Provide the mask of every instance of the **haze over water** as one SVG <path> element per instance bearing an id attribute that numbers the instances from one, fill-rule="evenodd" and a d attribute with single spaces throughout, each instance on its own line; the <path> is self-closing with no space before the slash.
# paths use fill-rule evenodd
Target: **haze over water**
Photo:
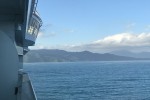
<path id="1" fill-rule="evenodd" d="M 148 61 L 118 61 L 120 62 L 115 61 L 111 62 L 112 61 L 107 61 L 105 62 L 79 62 L 57 63 L 37 63 L 25 64 L 25 70 L 30 73 L 29 74 L 33 83 L 34 88 L 38 98 L 38 100 L 149 100 L 150 98 L 150 62 Z"/>

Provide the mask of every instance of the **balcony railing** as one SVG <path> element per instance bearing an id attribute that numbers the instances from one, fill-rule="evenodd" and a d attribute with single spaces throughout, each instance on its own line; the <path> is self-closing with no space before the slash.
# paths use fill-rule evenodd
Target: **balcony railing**
<path id="1" fill-rule="evenodd" d="M 21 100 L 37 100 L 34 90 L 32 84 L 30 80 L 30 78 L 27 73 L 23 72 L 19 72 L 20 78 L 22 78 L 21 81 Z"/>

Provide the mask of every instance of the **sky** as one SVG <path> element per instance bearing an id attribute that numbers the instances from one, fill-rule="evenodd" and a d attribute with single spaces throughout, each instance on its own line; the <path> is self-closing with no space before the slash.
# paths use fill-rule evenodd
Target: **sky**
<path id="1" fill-rule="evenodd" d="M 35 46 L 30 49 L 60 49 L 70 51 L 85 51 L 85 50 L 93 52 L 104 53 L 119 50 L 126 50 L 134 52 L 149 52 L 150 50 L 150 0 L 39 0 L 38 4 L 37 9 L 43 21 L 43 25 L 40 30 L 38 38 L 37 38 Z"/>

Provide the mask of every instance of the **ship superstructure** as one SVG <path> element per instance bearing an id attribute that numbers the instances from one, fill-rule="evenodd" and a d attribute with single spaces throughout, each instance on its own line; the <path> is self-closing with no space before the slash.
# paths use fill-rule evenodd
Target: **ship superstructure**
<path id="1" fill-rule="evenodd" d="M 36 10 L 37 2 L 39 1 L 35 0 L 0 0 L 0 80 L 1 78 L 0 85 L 0 100 L 36 100 L 36 97 L 29 78 L 28 74 L 23 71 L 23 56 L 29 51 L 27 46 L 31 46 L 35 44 L 35 41 L 37 37 L 39 29 L 42 25 L 42 21 L 38 14 Z"/>

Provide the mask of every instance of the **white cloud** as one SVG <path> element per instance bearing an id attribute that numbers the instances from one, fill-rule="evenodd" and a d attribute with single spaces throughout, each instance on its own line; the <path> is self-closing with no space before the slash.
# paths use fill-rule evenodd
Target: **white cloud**
<path id="1" fill-rule="evenodd" d="M 103 39 L 98 40 L 93 43 L 98 44 L 105 46 L 111 45 L 114 46 L 150 46 L 150 33 L 133 34 L 127 33 L 120 33 L 122 34 L 118 34 L 106 37 Z"/>
<path id="2" fill-rule="evenodd" d="M 133 23 L 128 23 L 125 27 L 125 31 L 128 32 L 132 32 L 134 28 L 136 25 L 136 23 L 135 23 L 131 22 Z"/>
<path id="3" fill-rule="evenodd" d="M 77 50 L 78 51 L 83 50 L 87 50 L 95 52 L 108 52 L 116 50 L 126 50 L 138 52 L 143 51 L 150 51 L 150 33 L 133 34 L 129 33 L 120 33 L 122 34 L 117 34 L 110 36 L 108 36 L 104 38 L 93 42 L 88 44 L 86 44 L 75 46 L 68 48 L 71 50 L 75 50 L 73 51 Z"/>
<path id="4" fill-rule="evenodd" d="M 42 37 L 44 33 L 40 31 L 38 34 L 38 37 Z"/>
<path id="5" fill-rule="evenodd" d="M 63 30 L 63 32 L 68 33 L 72 33 L 77 32 L 75 30 L 71 29 L 67 29 Z"/>
<path id="6" fill-rule="evenodd" d="M 150 33 L 133 34 L 129 33 L 119 33 L 121 34 L 117 34 L 105 37 L 106 38 L 100 39 L 98 40 L 88 44 L 72 45 L 63 45 L 63 46 L 61 45 L 53 47 L 49 46 L 41 46 L 40 44 L 38 48 L 53 49 L 61 49 L 69 51 L 82 51 L 86 50 L 94 52 L 102 53 L 106 52 L 110 52 L 116 50 L 127 50 L 135 52 L 148 51 L 150 51 Z"/>
<path id="7" fill-rule="evenodd" d="M 42 31 L 38 33 L 38 38 L 49 38 L 55 36 L 56 36 L 57 33 L 53 31 L 54 32 L 48 32 L 50 33 L 44 32 L 42 32 Z"/>
<path id="8" fill-rule="evenodd" d="M 135 23 L 130 23 L 125 27 L 128 29 L 132 28 L 137 24 Z"/>
<path id="9" fill-rule="evenodd" d="M 145 27 L 145 31 L 150 31 L 150 25 L 148 25 Z"/>
<path id="10" fill-rule="evenodd" d="M 51 32 L 46 31 L 47 29 L 52 27 L 54 25 L 47 23 L 49 24 L 42 25 L 42 26 L 39 31 L 38 36 L 38 38 L 49 38 L 55 36 L 56 36 L 57 33 L 54 31 L 49 31 Z"/>

